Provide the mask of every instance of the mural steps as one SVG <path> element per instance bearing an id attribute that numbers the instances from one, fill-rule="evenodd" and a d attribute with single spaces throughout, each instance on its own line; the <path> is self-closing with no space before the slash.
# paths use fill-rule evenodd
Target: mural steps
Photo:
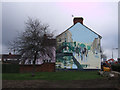
<path id="1" fill-rule="evenodd" d="M 78 70 L 82 70 L 83 68 L 81 65 L 73 55 L 71 56 L 73 56 L 73 60 L 76 65 L 78 69 Z"/>
<path id="2" fill-rule="evenodd" d="M 57 58 L 67 56 L 72 56 L 74 62 L 79 70 L 83 69 L 83 67 L 81 65 L 74 56 L 73 53 L 69 53 L 67 52 L 65 53 L 59 53 L 55 54 L 57 55 Z"/>

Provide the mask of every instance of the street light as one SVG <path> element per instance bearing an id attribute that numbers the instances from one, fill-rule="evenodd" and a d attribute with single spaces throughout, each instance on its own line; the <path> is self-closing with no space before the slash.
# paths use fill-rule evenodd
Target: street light
<path id="1" fill-rule="evenodd" d="M 119 49 L 117 48 L 112 48 L 112 60 L 113 58 L 113 50 L 115 49 Z"/>

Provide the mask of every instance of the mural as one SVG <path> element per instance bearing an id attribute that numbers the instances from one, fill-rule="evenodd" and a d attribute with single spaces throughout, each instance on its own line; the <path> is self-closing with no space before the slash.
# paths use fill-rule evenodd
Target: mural
<path id="1" fill-rule="evenodd" d="M 60 68 L 75 69 L 100 69 L 100 64 L 101 60 L 100 62 L 101 57 L 100 48 L 100 38 L 94 33 L 79 23 L 78 23 L 73 26 L 73 27 L 68 30 L 67 30 L 61 34 L 57 36 L 57 48 L 56 53 L 57 51 L 56 58 L 56 68 Z"/>

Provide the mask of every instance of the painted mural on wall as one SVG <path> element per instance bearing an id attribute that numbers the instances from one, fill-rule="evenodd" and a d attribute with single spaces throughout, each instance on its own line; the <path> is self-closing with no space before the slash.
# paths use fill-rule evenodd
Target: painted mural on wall
<path id="1" fill-rule="evenodd" d="M 100 69 L 100 61 L 101 57 L 100 48 L 100 40 L 99 36 L 92 32 L 93 31 L 88 30 L 88 28 L 84 27 L 82 24 L 78 23 L 76 24 L 71 28 L 67 30 L 61 34 L 57 37 L 57 49 L 56 53 L 57 51 L 56 60 L 56 68 L 60 68 L 77 69 Z"/>

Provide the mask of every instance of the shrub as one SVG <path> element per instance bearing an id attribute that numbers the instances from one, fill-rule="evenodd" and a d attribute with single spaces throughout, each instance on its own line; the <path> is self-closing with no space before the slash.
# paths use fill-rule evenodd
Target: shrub
<path id="1" fill-rule="evenodd" d="M 19 73 L 19 65 L 17 64 L 2 64 L 2 73 Z"/>
<path id="2" fill-rule="evenodd" d="M 111 66 L 112 70 L 115 71 L 116 71 L 120 72 L 120 64 L 114 64 L 112 65 Z"/>

